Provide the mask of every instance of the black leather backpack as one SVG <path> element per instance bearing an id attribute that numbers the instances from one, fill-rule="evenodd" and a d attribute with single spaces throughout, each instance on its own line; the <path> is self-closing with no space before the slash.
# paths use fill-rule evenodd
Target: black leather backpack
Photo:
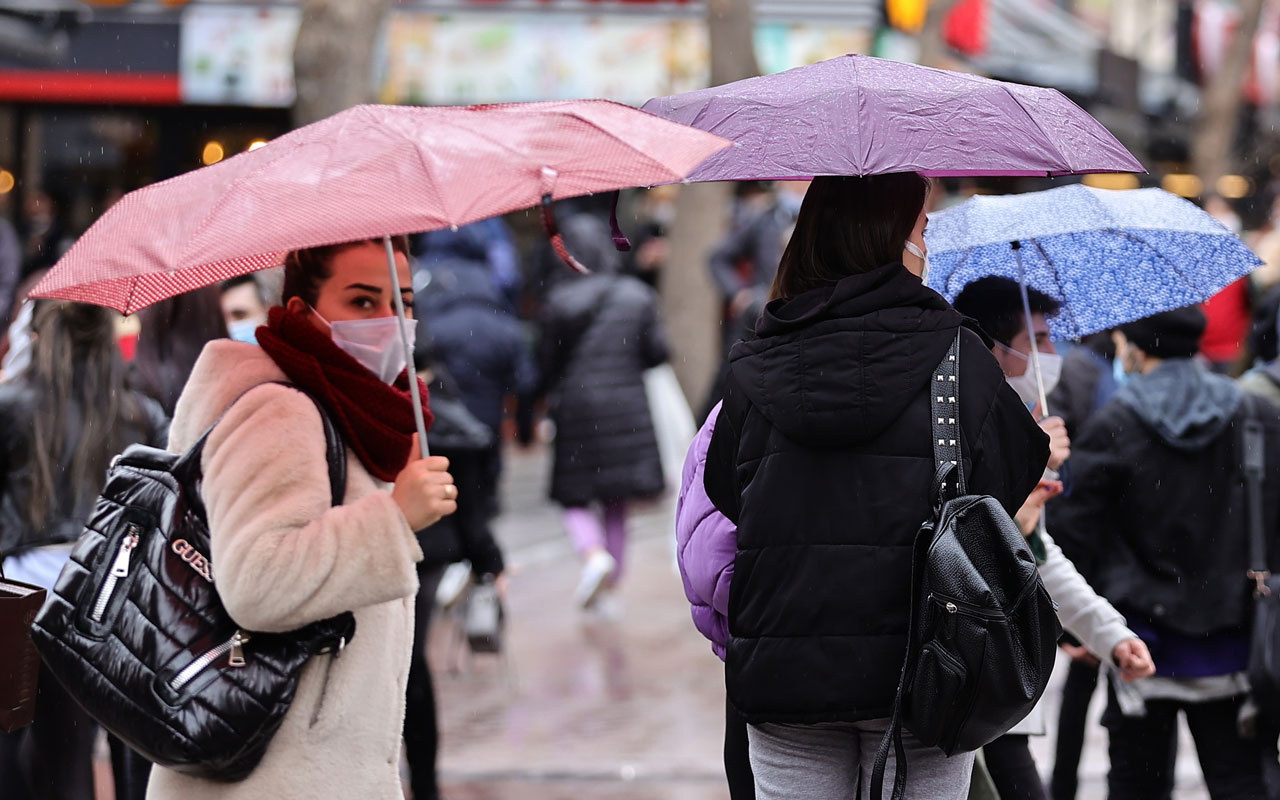
<path id="1" fill-rule="evenodd" d="M 1055 606 L 1041 582 L 1037 564 L 1019 527 L 994 497 L 966 494 L 958 424 L 959 334 L 933 375 L 931 402 L 936 470 L 933 491 L 935 515 L 923 524 L 915 540 L 912 576 L 912 608 L 906 655 L 889 728 L 879 748 L 870 786 L 872 798 L 882 797 L 883 777 L 891 747 L 896 753 L 893 799 L 904 797 L 907 770 L 901 736 L 903 726 L 925 745 L 938 747 L 949 755 L 975 750 L 1001 736 L 1029 714 L 1042 695 L 1050 676 L 1061 630 Z"/>
<path id="2" fill-rule="evenodd" d="M 189 774 L 223 781 L 242 780 L 256 766 L 291 704 L 303 666 L 314 654 L 330 651 L 336 656 L 354 634 L 355 618 L 349 612 L 293 632 L 268 634 L 240 629 L 226 612 L 216 590 L 216 572 L 210 558 L 210 530 L 201 498 L 201 456 L 212 425 L 184 455 L 139 445 L 131 446 L 113 461 L 104 488 L 69 561 L 32 626 L 32 636 L 49 671 L 94 719 L 152 762 Z M 345 493 L 346 471 L 343 441 L 324 408 L 317 402 L 324 426 L 333 505 L 340 504 Z"/>

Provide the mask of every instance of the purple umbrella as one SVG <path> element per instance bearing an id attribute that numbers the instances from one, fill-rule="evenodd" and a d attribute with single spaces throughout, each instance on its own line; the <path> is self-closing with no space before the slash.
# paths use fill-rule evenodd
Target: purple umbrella
<path id="1" fill-rule="evenodd" d="M 1144 172 L 1144 168 L 1100 123 L 1056 90 L 998 81 L 973 75 L 858 55 L 848 55 L 772 75 L 758 77 L 697 91 L 650 100 L 642 109 L 733 140 L 737 146 L 713 155 L 687 178 L 693 181 L 757 180 L 834 175 L 864 175 L 914 171 L 929 176 L 1047 176 L 1093 172 Z"/>

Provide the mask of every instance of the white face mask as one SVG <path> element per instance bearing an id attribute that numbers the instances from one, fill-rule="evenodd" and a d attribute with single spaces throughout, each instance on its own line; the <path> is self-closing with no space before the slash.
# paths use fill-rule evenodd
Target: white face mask
<path id="1" fill-rule="evenodd" d="M 316 316 L 329 325 L 332 339 L 336 345 L 354 358 L 385 383 L 392 384 L 407 366 L 398 317 L 392 316 L 369 319 L 329 322 L 316 311 Z M 404 332 L 412 349 L 416 339 L 416 320 L 404 319 Z"/>
<path id="2" fill-rule="evenodd" d="M 265 322 L 253 319 L 243 319 L 229 322 L 227 324 L 229 338 L 235 341 L 251 344 L 257 344 L 256 333 L 256 329 Z"/>
<path id="3" fill-rule="evenodd" d="M 1023 402 L 1032 406 L 1040 400 L 1034 373 L 1029 356 L 996 341 L 996 346 L 1028 363 L 1023 374 L 1015 377 L 1006 377 L 1007 381 Z M 1059 382 L 1062 365 L 1062 357 L 1057 354 L 1040 352 L 1039 359 L 1045 394 L 1050 394 Z"/>
<path id="4" fill-rule="evenodd" d="M 920 277 L 922 282 L 927 284 L 927 280 L 929 269 L 929 264 L 926 252 L 913 242 L 908 239 L 904 245 L 904 249 L 909 253 L 923 261 L 923 267 Z"/>

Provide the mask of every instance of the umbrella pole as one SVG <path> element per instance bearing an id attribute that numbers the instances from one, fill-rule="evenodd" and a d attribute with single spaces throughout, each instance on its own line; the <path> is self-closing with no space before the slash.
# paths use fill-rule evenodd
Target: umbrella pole
<path id="1" fill-rule="evenodd" d="M 390 236 L 384 236 L 384 241 L 391 280 L 393 300 L 397 317 L 400 321 L 400 329 L 401 341 L 404 348 L 409 380 L 409 388 L 412 400 L 413 411 L 423 459 L 429 456 L 429 452 L 425 421 L 421 405 L 421 399 L 414 361 L 414 354 L 403 325 L 407 317 L 401 294 L 401 288 L 396 267 L 394 249 Z"/>
<path id="2" fill-rule="evenodd" d="M 1040 412 L 1042 418 L 1049 415 L 1046 395 L 1034 329 L 1027 284 L 1024 271 L 1020 241 L 1014 241 L 1010 244 L 1014 252 L 1018 275 L 1018 280 L 1028 336 L 1031 344 L 1030 365 L 1033 370 L 1037 389 Z"/>

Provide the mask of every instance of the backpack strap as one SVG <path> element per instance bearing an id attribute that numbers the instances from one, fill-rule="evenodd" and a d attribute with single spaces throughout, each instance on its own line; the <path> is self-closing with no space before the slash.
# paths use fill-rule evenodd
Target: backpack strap
<path id="1" fill-rule="evenodd" d="M 344 441 L 325 406 L 314 395 L 297 385 L 283 381 L 273 381 L 272 383 L 288 387 L 303 393 L 311 399 L 319 412 L 324 432 L 331 493 L 331 506 L 341 505 L 346 491 L 347 477 Z M 263 384 L 259 384 L 243 393 L 211 424 L 174 465 L 173 473 L 198 480 L 201 475 L 202 453 L 207 440 L 213 430 L 234 405 L 247 394 Z"/>
<path id="2" fill-rule="evenodd" d="M 1251 399 L 1246 392 L 1242 402 L 1246 417 L 1241 428 L 1241 445 L 1242 469 L 1245 481 L 1249 534 L 1249 568 L 1245 574 L 1255 584 L 1254 593 L 1257 598 L 1266 597 L 1270 592 L 1267 581 L 1271 574 L 1268 568 L 1267 549 L 1263 516 L 1263 486 L 1265 474 L 1265 449 L 1264 428 L 1259 418 L 1255 415 Z"/>
<path id="3" fill-rule="evenodd" d="M 939 506 L 947 500 L 966 493 L 962 461 L 959 412 L 959 387 L 958 383 L 960 340 L 963 328 L 959 328 L 949 349 L 935 369 L 930 384 L 930 399 L 935 475 L 932 497 Z"/>
<path id="4" fill-rule="evenodd" d="M 959 413 L 959 356 L 962 326 L 933 373 L 930 383 L 931 426 L 935 469 L 932 493 L 936 518 L 945 502 L 966 493 L 962 462 Z M 871 776 L 870 797 L 874 800 L 882 800 L 884 775 L 890 751 L 894 750 L 895 772 L 891 800 L 905 800 L 907 766 L 904 745 L 902 739 L 904 694 L 913 675 L 917 652 L 915 641 L 922 611 L 919 594 L 934 530 L 933 525 L 925 525 L 917 535 L 913 548 L 909 622 L 907 636 L 907 649 L 888 727 L 878 749 Z"/>

